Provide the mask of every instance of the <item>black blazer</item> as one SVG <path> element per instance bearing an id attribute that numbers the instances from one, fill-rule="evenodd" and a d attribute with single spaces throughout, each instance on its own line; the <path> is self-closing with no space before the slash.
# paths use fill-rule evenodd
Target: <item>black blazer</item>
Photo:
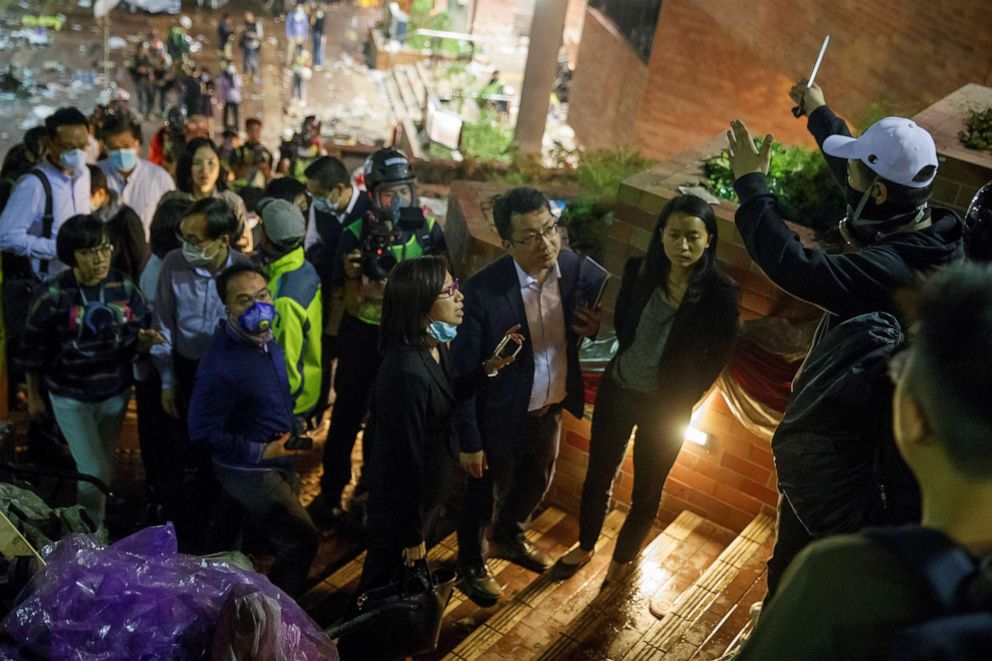
<path id="1" fill-rule="evenodd" d="M 654 394 L 660 402 L 691 408 L 714 382 L 733 354 L 736 345 L 739 329 L 738 289 L 734 284 L 714 272 L 701 283 L 700 289 L 688 292 L 677 310 L 659 365 L 658 374 L 660 389 Z M 657 287 L 657 283 L 638 277 L 644 258 L 639 257 L 628 260 L 625 266 L 614 314 L 614 325 L 619 345 L 618 355 L 631 346 L 644 308 Z"/>
<path id="2" fill-rule="evenodd" d="M 447 347 L 440 346 L 441 365 L 435 361 L 428 350 L 408 347 L 397 347 L 387 351 L 377 375 L 371 412 L 374 422 L 374 442 L 369 445 L 366 473 L 369 495 L 369 519 L 393 529 L 386 533 L 404 547 L 414 546 L 423 541 L 423 515 L 442 502 L 458 450 L 449 431 L 451 419 L 456 403 L 472 395 L 486 376 L 480 363 L 461 377 L 454 376 Z"/>
<path id="3" fill-rule="evenodd" d="M 315 210 L 314 215 L 314 225 L 321 241 L 310 247 L 306 258 L 314 265 L 317 270 L 325 289 L 325 294 L 329 296 L 335 269 L 335 261 L 338 257 L 338 247 L 341 235 L 344 229 L 355 221 L 366 217 L 372 210 L 372 204 L 367 192 L 360 190 L 354 206 L 343 220 L 339 220 L 337 214 L 327 213 Z"/>
<path id="4" fill-rule="evenodd" d="M 507 254 L 469 278 L 463 286 L 465 316 L 451 348 L 457 370 L 465 371 L 489 358 L 506 331 L 518 322 L 526 341 L 516 361 L 502 370 L 499 377 L 484 384 L 476 396 L 459 405 L 455 416 L 455 427 L 462 452 L 475 452 L 483 449 L 490 454 L 508 453 L 512 451 L 527 412 L 534 375 L 534 358 L 523 300 L 513 259 Z M 577 417 L 582 417 L 584 409 L 584 390 L 578 358 L 578 338 L 572 331 L 572 317 L 579 263 L 574 252 L 562 250 L 558 259 L 561 276 L 559 282 L 565 320 L 567 355 L 566 396 L 562 407 Z"/>

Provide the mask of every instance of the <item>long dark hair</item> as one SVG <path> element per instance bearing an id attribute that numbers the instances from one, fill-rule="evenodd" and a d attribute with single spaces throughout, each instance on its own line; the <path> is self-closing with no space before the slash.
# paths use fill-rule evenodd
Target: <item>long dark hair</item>
<path id="1" fill-rule="evenodd" d="M 701 283 L 708 277 L 713 275 L 725 279 L 716 263 L 716 255 L 718 232 L 715 213 L 711 205 L 701 198 L 693 195 L 679 195 L 668 202 L 661 211 L 649 244 L 638 278 L 644 286 L 660 286 L 663 292 L 668 295 L 668 279 L 671 269 L 671 263 L 664 251 L 662 235 L 671 216 L 677 212 L 701 219 L 709 236 L 710 242 L 694 269 L 685 299 L 692 300 L 697 296 Z"/>
<path id="2" fill-rule="evenodd" d="M 195 154 L 201 147 L 208 147 L 213 151 L 221 165 L 215 187 L 217 191 L 226 190 L 225 172 L 219 150 L 213 141 L 206 137 L 196 137 L 189 141 L 185 146 L 176 167 L 176 183 L 178 190 L 186 193 L 193 194 L 192 165 Z"/>
<path id="3" fill-rule="evenodd" d="M 380 349 L 383 353 L 397 347 L 431 348 L 432 343 L 426 331 L 430 309 L 443 288 L 448 270 L 447 261 L 438 255 L 400 261 L 389 275 L 384 292 L 380 329 Z"/>

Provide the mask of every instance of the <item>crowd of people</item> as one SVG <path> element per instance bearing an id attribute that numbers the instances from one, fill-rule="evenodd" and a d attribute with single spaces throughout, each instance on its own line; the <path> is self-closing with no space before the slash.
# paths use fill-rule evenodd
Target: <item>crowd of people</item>
<path id="1" fill-rule="evenodd" d="M 363 594 L 398 583 L 441 537 L 441 513 L 458 465 L 468 476 L 457 524 L 459 588 L 478 605 L 492 606 L 503 593 L 486 560 L 497 557 L 562 580 L 581 572 L 595 553 L 616 476 L 632 441 L 634 478 L 631 507 L 617 537 L 606 581 L 620 581 L 632 571 L 650 531 L 692 410 L 730 360 L 738 337 L 738 289 L 717 264 L 718 227 L 712 206 L 694 195 L 678 195 L 662 208 L 645 255 L 626 262 L 612 318 L 618 344 L 596 396 L 576 545 L 556 560 L 524 534 L 548 490 L 558 455 L 563 410 L 582 418 L 586 401 L 578 345 L 600 333 L 602 312 L 576 303 L 581 256 L 563 247 L 562 228 L 542 192 L 516 187 L 493 200 L 493 222 L 506 254 L 460 283 L 451 273 L 442 225 L 422 206 L 410 161 L 398 150 L 384 147 L 367 158 L 359 177 L 322 149 L 319 120 L 310 115 L 275 154 L 263 145 L 261 119 L 240 120 L 241 76 L 230 57 L 236 43 L 242 52 L 242 74 L 257 78 L 263 26 L 248 12 L 239 31 L 225 15 L 217 34 L 227 58 L 217 89 L 223 108 L 221 141 L 211 138 L 205 75 L 190 59 L 185 22 L 137 47 L 131 65 L 141 115 L 166 115 L 142 159 L 142 126 L 123 103 L 87 115 L 72 106 L 56 110 L 3 159 L 0 228 L 9 383 L 22 388 L 33 431 L 54 420 L 77 471 L 97 479 L 79 484 L 77 500 L 97 526 L 107 521 L 116 447 L 133 390 L 151 521 L 173 521 L 182 550 L 201 553 L 233 549 L 246 526 L 262 531 L 275 551 L 270 580 L 294 597 L 304 591 L 322 530 L 342 522 L 354 444 L 364 425 L 362 472 L 352 500 L 362 501 L 369 546 L 357 592 Z M 854 139 L 814 85 L 799 84 L 791 91 L 850 206 L 840 226 L 845 252 L 805 248 L 783 221 L 767 180 L 772 136 L 756 141 L 738 120 L 728 133 L 730 162 L 741 203 L 735 218 L 749 255 L 776 285 L 826 312 L 772 446 L 780 481 L 777 538 L 768 566 L 768 594 L 740 658 L 869 658 L 909 635 L 904 629 L 964 608 L 934 599 L 922 558 L 955 558 L 967 568 L 957 582 L 982 574 L 975 559 L 992 552 L 992 534 L 983 518 L 991 503 L 988 400 L 992 392 L 992 272 L 980 264 L 992 257 L 992 194 L 986 188 L 964 218 L 930 203 L 938 162 L 932 136 L 908 119 L 885 118 Z M 294 71 L 294 96 L 302 97 L 307 68 L 323 63 L 324 16 L 298 5 L 287 14 L 285 63 Z M 328 409 L 334 391 L 318 497 L 303 507 L 295 461 L 314 447 L 310 435 Z M 928 644 L 964 641 L 966 626 L 934 632 L 913 632 Z M 935 270 L 911 306 L 899 295 Z M 857 466 L 843 449 L 853 443 L 870 449 Z"/>

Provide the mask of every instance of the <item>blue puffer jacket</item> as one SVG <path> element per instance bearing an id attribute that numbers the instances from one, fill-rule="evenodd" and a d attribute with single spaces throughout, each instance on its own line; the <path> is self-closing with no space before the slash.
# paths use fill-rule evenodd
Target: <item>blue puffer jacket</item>
<path id="1" fill-rule="evenodd" d="M 222 320 L 199 366 L 188 415 L 189 436 L 192 442 L 207 444 L 214 463 L 230 468 L 260 470 L 292 466 L 292 458 L 265 460 L 262 456 L 267 443 L 294 429 L 293 403 L 290 396 L 284 354 L 275 341 L 270 339 L 263 348 L 239 335 Z"/>

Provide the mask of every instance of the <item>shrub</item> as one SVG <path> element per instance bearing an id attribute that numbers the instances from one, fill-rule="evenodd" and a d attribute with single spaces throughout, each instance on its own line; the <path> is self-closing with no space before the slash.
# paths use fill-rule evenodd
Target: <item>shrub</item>
<path id="1" fill-rule="evenodd" d="M 966 111 L 965 129 L 959 133 L 959 138 L 962 144 L 968 148 L 982 150 L 992 150 L 992 107 L 981 109 L 973 108 Z"/>
<path id="2" fill-rule="evenodd" d="M 846 202 L 837 184 L 832 178 L 825 160 L 818 151 L 811 151 L 800 147 L 786 146 L 776 142 L 772 146 L 770 170 L 767 177 L 769 190 L 777 196 L 782 215 L 792 221 L 812 228 L 820 234 L 832 231 L 846 212 Z M 733 189 L 733 177 L 727 153 L 723 153 L 705 161 L 703 166 L 707 187 L 714 195 L 728 200 L 739 201 Z"/>

